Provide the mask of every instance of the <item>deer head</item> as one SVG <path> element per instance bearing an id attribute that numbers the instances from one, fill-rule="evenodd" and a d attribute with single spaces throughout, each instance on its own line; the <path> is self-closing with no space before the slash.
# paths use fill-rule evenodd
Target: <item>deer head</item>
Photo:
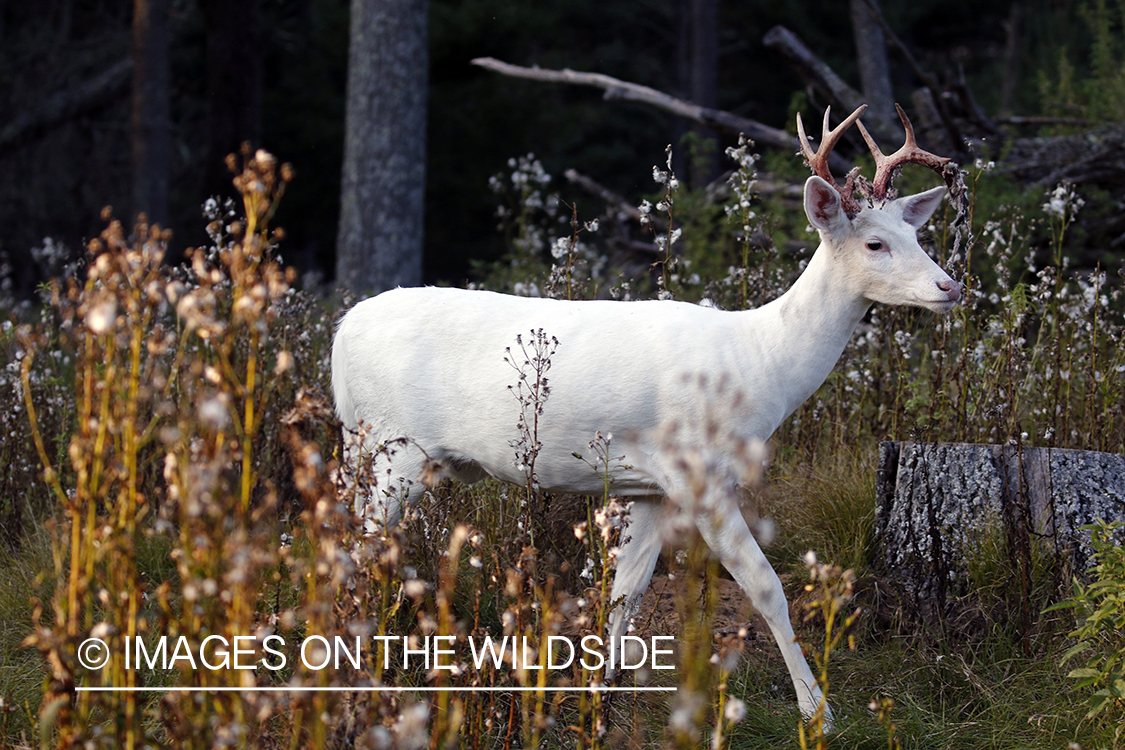
<path id="1" fill-rule="evenodd" d="M 805 184 L 805 210 L 810 222 L 821 234 L 822 244 L 834 261 L 832 274 L 843 276 L 849 290 L 872 302 L 918 306 L 938 312 L 948 312 L 960 298 L 961 287 L 930 259 L 917 242 L 916 231 L 924 226 L 945 195 L 946 187 L 938 187 L 915 195 L 894 199 L 891 186 L 894 174 L 905 164 L 918 163 L 935 170 L 952 185 L 951 160 L 928 152 L 918 147 L 911 123 L 901 108 L 896 105 L 906 133 L 906 143 L 890 156 L 884 155 L 859 120 L 867 105 L 862 105 L 834 129 L 829 129 L 829 108 L 825 111 L 821 141 L 816 152 L 812 150 L 799 113 L 796 121 L 801 151 L 814 175 Z M 851 170 L 840 187 L 828 168 L 828 156 L 849 126 L 856 124 L 875 158 L 877 172 L 871 183 L 861 176 L 859 166 Z"/>

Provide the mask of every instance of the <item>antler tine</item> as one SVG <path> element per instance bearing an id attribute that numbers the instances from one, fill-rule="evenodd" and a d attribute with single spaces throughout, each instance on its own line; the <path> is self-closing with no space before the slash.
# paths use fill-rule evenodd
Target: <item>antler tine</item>
<path id="1" fill-rule="evenodd" d="M 920 148 L 917 144 L 913 127 L 902 107 L 896 103 L 896 108 L 905 130 L 905 142 L 901 148 L 889 156 L 884 155 L 861 122 L 857 125 L 875 160 L 876 173 L 872 183 L 872 197 L 876 200 L 885 200 L 895 171 L 902 164 L 915 163 L 929 167 L 944 177 L 944 166 L 952 160 L 947 157 L 941 157 Z"/>
<path id="2" fill-rule="evenodd" d="M 867 108 L 866 103 L 858 107 L 851 115 L 833 129 L 829 129 L 830 106 L 825 108 L 822 130 L 821 141 L 815 154 L 808 140 L 800 113 L 797 113 L 797 122 L 798 138 L 802 154 L 809 166 L 817 175 L 834 184 L 835 182 L 828 165 L 828 157 L 846 130 L 855 123 Z"/>
<path id="3" fill-rule="evenodd" d="M 826 162 L 828 154 L 840 139 L 845 131 L 855 123 L 868 107 L 866 104 L 861 104 L 858 108 L 835 128 L 829 131 L 829 119 L 830 107 L 826 107 L 822 129 L 822 145 L 819 147 L 825 151 L 824 158 Z"/>
<path id="4" fill-rule="evenodd" d="M 803 124 L 801 114 L 798 112 L 796 116 L 796 121 L 798 136 L 798 140 L 801 152 L 807 164 L 815 173 L 824 178 L 825 176 L 818 167 L 817 155 L 812 149 L 807 137 Z M 830 172 L 827 179 L 831 179 Z"/>
<path id="5" fill-rule="evenodd" d="M 800 113 L 797 114 L 797 122 L 798 138 L 801 152 L 810 168 L 818 176 L 830 183 L 841 197 L 842 205 L 848 215 L 853 217 L 859 212 L 860 207 L 854 196 L 854 178 L 850 175 L 843 188 L 838 184 L 831 173 L 828 162 L 829 156 L 844 133 L 851 125 L 855 124 L 868 106 L 864 104 L 860 106 L 834 129 L 829 128 L 830 106 L 825 109 L 822 127 L 821 141 L 815 154 L 808 140 Z"/>

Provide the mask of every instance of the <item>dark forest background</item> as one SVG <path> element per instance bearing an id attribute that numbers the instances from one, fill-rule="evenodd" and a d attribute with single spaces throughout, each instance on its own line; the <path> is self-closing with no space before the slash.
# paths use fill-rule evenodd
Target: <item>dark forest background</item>
<path id="1" fill-rule="evenodd" d="M 470 65 L 470 60 L 484 55 L 521 65 L 597 71 L 690 99 L 693 65 L 714 65 L 713 106 L 790 131 L 796 105 L 815 117 L 803 80 L 761 38 L 776 24 L 787 26 L 851 85 L 860 87 L 848 2 L 747 0 L 717 2 L 714 52 L 708 64 L 691 54 L 693 0 L 647 0 L 605 3 L 594 0 L 430 0 L 428 12 L 429 78 L 424 280 L 462 284 L 471 276 L 470 260 L 496 258 L 503 248 L 487 183 L 511 157 L 533 151 L 552 175 L 572 167 L 628 197 L 651 191 L 650 166 L 661 160 L 666 143 L 680 143 L 688 127 L 675 117 L 641 104 L 603 101 L 600 91 L 506 78 Z M 210 195 L 234 195 L 222 158 L 246 138 L 293 164 L 297 172 L 276 222 L 288 231 L 282 250 L 285 261 L 330 283 L 334 274 L 348 59 L 349 9 L 347 0 L 168 0 L 168 24 L 156 54 L 167 54 L 170 144 L 166 222 L 180 249 L 205 240 L 200 205 Z M 135 214 L 131 93 L 135 4 L 132 0 L 0 0 L 0 250 L 7 256 L 13 292 L 26 296 L 66 255 L 77 257 L 85 239 L 98 235 L 105 204 L 123 219 Z M 982 111 L 993 116 L 1057 114 L 1058 103 L 1044 100 L 1063 59 L 1079 80 L 1091 67 L 1091 11 L 1099 4 L 1055 0 L 883 0 L 885 19 L 922 66 L 945 84 L 964 82 Z M 895 98 L 907 102 L 920 81 L 894 48 L 889 51 Z M 1110 24 L 1120 32 L 1117 5 L 1110 5 Z"/>

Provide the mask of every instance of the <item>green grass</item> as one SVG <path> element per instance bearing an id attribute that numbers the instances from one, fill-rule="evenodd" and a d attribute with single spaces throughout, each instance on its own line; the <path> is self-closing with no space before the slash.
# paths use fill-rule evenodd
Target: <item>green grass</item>
<path id="1" fill-rule="evenodd" d="M 815 467 L 800 467 L 782 474 L 770 484 L 774 497 L 770 505 L 779 532 L 772 560 L 781 571 L 798 563 L 806 550 L 814 550 L 821 559 L 863 575 L 870 566 L 874 551 L 875 493 L 875 469 L 876 451 L 873 445 L 866 453 L 846 451 L 837 456 L 829 457 Z"/>
<path id="2" fill-rule="evenodd" d="M 42 685 L 46 675 L 42 658 L 35 649 L 21 648 L 21 643 L 33 631 L 34 597 L 49 607 L 54 580 L 49 533 L 41 526 L 36 526 L 22 539 L 22 546 L 15 550 L 0 546 L 0 697 L 16 709 L 7 717 L 8 736 L 16 736 L 20 729 L 30 733 L 30 718 L 36 714 L 42 697 Z M 0 727 L 4 722 L 4 717 L 0 715 Z M 48 608 L 44 616 L 51 616 Z M 5 737 L 0 733 L 0 744 Z"/>

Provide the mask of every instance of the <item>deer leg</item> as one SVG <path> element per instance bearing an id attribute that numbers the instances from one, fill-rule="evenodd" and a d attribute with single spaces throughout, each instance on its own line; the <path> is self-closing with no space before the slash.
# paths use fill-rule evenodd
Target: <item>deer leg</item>
<path id="1" fill-rule="evenodd" d="M 697 513 L 696 524 L 704 540 L 747 594 L 756 610 L 766 621 L 781 651 L 795 688 L 801 713 L 807 718 L 811 717 L 822 701 L 822 693 L 814 678 L 800 647 L 795 641 L 795 635 L 789 617 L 788 606 L 780 580 L 765 557 L 733 500 L 724 497 L 708 512 Z M 825 719 L 831 723 L 831 712 L 825 704 Z"/>
<path id="2" fill-rule="evenodd" d="M 387 454 L 377 453 L 372 456 L 366 455 L 367 448 L 362 446 L 345 447 L 345 460 L 358 467 L 363 462 L 371 461 L 365 468 L 359 469 L 362 478 L 361 487 L 348 487 L 354 494 L 354 511 L 364 522 L 365 531 L 372 534 L 377 527 L 392 528 L 401 521 L 403 511 L 420 498 L 425 489 L 419 480 L 425 460 L 425 454 L 414 445 L 406 445 Z"/>
<path id="3" fill-rule="evenodd" d="M 617 565 L 610 601 L 621 602 L 611 612 L 609 618 L 609 636 L 615 644 L 620 644 L 619 638 L 624 635 L 630 620 L 635 614 L 649 583 L 662 546 L 662 500 L 652 499 L 634 500 L 618 552 Z M 610 680 L 616 673 L 616 663 L 608 663 L 605 679 Z M 614 654 L 618 654 L 619 648 L 614 650 Z"/>

